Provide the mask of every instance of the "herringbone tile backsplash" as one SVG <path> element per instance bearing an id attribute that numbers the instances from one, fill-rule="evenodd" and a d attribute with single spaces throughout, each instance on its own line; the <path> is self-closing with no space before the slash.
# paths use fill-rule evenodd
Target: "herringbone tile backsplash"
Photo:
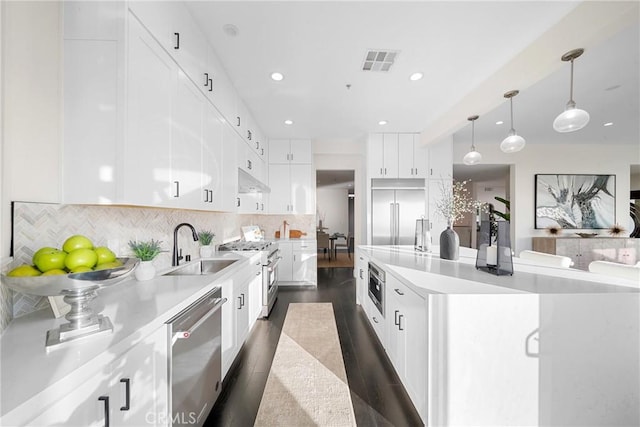
<path id="1" fill-rule="evenodd" d="M 176 225 L 182 222 L 188 222 L 198 230 L 208 229 L 215 233 L 214 244 L 241 238 L 241 226 L 254 224 L 263 227 L 266 237 L 273 237 L 283 220 L 287 220 L 293 229 L 300 229 L 312 236 L 315 230 L 315 215 L 242 215 L 231 213 L 210 212 L 170 209 L 114 206 L 68 205 L 15 202 L 14 207 L 14 259 L 29 264 L 34 252 L 44 246 L 61 247 L 65 239 L 74 234 L 81 234 L 91 238 L 95 246 L 107 246 L 119 256 L 130 256 L 128 245 L 129 240 L 145 240 L 154 239 L 162 241 L 165 251 L 155 259 L 155 267 L 160 270 L 171 266 L 171 251 L 173 243 L 173 231 Z M 0 285 L 0 331 L 4 329 L 11 319 L 48 306 L 47 298 L 30 296 L 11 291 L 4 285 Z M 189 232 L 183 229 L 179 232 L 179 246 L 185 255 L 198 256 L 198 243 L 193 241 Z"/>

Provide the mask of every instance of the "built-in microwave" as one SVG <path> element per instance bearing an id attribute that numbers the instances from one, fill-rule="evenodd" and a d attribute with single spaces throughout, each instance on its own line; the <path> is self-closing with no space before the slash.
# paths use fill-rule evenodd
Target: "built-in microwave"
<path id="1" fill-rule="evenodd" d="M 385 272 L 377 266 L 371 262 L 368 264 L 369 272 L 369 276 L 368 295 L 383 317 L 384 317 L 384 304 L 385 282 Z"/>

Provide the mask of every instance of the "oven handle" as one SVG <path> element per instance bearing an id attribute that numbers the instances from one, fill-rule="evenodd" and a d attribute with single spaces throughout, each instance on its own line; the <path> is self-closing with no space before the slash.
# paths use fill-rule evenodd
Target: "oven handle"
<path id="1" fill-rule="evenodd" d="M 171 345 L 173 346 L 178 339 L 188 339 L 192 334 L 192 333 L 221 308 L 221 307 L 227 300 L 227 298 L 217 298 L 216 302 L 211 308 L 211 309 L 198 319 L 193 322 L 188 328 L 184 328 L 184 330 L 176 331 L 173 334 Z"/>
<path id="2" fill-rule="evenodd" d="M 279 256 L 277 257 L 276 257 L 275 261 L 274 261 L 270 263 L 266 266 L 268 271 L 271 272 L 273 272 L 282 259 L 283 258 Z"/>

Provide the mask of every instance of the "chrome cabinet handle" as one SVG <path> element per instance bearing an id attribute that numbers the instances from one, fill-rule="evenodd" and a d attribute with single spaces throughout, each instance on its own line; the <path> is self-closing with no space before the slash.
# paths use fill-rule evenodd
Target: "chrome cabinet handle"
<path id="1" fill-rule="evenodd" d="M 209 194 L 209 190 L 205 189 L 204 190 L 205 198 L 204 202 L 206 203 L 209 202 L 209 197 L 208 199 Z"/>
<path id="2" fill-rule="evenodd" d="M 180 47 L 180 34 L 177 32 L 174 33 L 174 34 L 176 37 L 176 43 L 174 47 L 174 49 L 178 50 Z"/>
<path id="3" fill-rule="evenodd" d="M 240 127 L 241 125 L 241 119 L 238 115 L 237 117 L 237 127 Z"/>
<path id="4" fill-rule="evenodd" d="M 212 78 L 209 78 L 208 81 L 209 88 L 209 92 L 212 92 L 213 90 L 213 83 Z"/>
<path id="5" fill-rule="evenodd" d="M 121 381 L 119 382 L 124 383 L 125 387 L 125 405 L 120 408 L 121 411 L 126 411 L 130 410 L 130 379 L 128 378 L 123 378 L 119 380 Z"/>
<path id="6" fill-rule="evenodd" d="M 394 324 L 397 326 L 399 326 L 399 322 L 398 318 L 399 310 L 395 310 L 394 317 Z"/>
<path id="7" fill-rule="evenodd" d="M 403 295 L 405 294 L 398 289 L 396 287 L 394 290 L 397 294 L 402 296 Z"/>
<path id="8" fill-rule="evenodd" d="M 404 315 L 399 315 L 398 320 L 398 328 L 401 332 L 402 331 L 405 329 L 402 326 L 402 320 L 404 317 Z"/>
<path id="9" fill-rule="evenodd" d="M 246 305 L 245 304 L 245 294 L 243 293 L 241 294 L 242 302 L 242 306 Z"/>
<path id="10" fill-rule="evenodd" d="M 176 198 L 180 196 L 179 191 L 179 181 L 174 181 L 175 187 L 175 192 L 174 197 L 176 197 Z"/>
<path id="11" fill-rule="evenodd" d="M 208 73 L 204 73 L 205 79 L 204 87 L 205 86 L 206 88 L 209 84 L 210 78 L 209 80 L 209 75 Z"/>
<path id="12" fill-rule="evenodd" d="M 100 401 L 103 401 L 104 405 L 104 411 L 105 427 L 109 427 L 110 426 L 110 422 L 109 413 L 110 412 L 109 407 L 109 396 L 101 396 L 97 399 Z"/>

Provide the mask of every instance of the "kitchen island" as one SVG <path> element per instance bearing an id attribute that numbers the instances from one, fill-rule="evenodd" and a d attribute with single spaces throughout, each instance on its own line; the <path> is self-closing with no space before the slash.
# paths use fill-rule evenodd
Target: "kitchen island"
<path id="1" fill-rule="evenodd" d="M 536 266 L 514 258 L 514 276 L 497 276 L 475 269 L 475 251 L 462 249 L 459 261 L 440 260 L 436 247 L 433 253 L 420 253 L 407 246 L 358 246 L 356 254 L 357 301 L 362 307 L 418 411 L 427 425 L 604 425 L 640 425 L 640 291 L 635 283 L 585 272 Z M 383 311 L 377 309 L 369 295 L 368 262 L 384 272 Z"/>

